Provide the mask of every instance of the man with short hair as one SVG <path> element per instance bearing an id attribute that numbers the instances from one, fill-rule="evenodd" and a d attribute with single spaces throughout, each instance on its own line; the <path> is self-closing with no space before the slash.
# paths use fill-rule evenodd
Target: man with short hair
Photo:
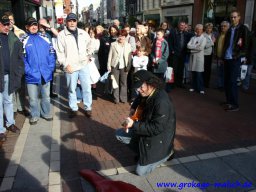
<path id="1" fill-rule="evenodd" d="M 226 97 L 226 101 L 224 105 L 226 111 L 229 112 L 239 111 L 238 96 L 238 91 L 239 91 L 237 83 L 237 77 L 239 76 L 241 61 L 241 59 L 246 57 L 246 54 L 248 50 L 248 31 L 247 27 L 240 23 L 241 17 L 239 11 L 233 10 L 230 15 L 231 25 L 225 37 L 224 45 L 223 50 L 223 56 L 225 64 L 224 65 L 224 85 Z"/>
<path id="2" fill-rule="evenodd" d="M 31 117 L 29 121 L 31 125 L 36 125 L 40 117 L 48 121 L 52 121 L 53 119 L 51 112 L 50 93 L 50 82 L 52 79 L 52 74 L 54 70 L 55 66 L 55 52 L 51 43 L 48 38 L 44 35 L 38 33 L 38 23 L 36 19 L 31 17 L 26 20 L 26 25 L 27 35 L 22 38 L 25 56 L 24 55 L 25 71 L 25 81 L 26 81 L 29 98 L 30 112 Z"/>
<path id="3" fill-rule="evenodd" d="M 12 31 L 10 31 L 10 21 L 7 15 L 3 14 L 0 14 L 0 141 L 5 141 L 6 138 L 5 134 L 6 130 L 11 131 L 15 133 L 19 133 L 20 131 L 15 125 L 12 96 L 14 91 L 20 87 L 21 78 L 24 72 L 24 66 L 22 54 L 22 44 Z M 3 116 L 5 112 L 6 120 L 6 128 L 4 126 L 4 120 Z"/>
<path id="4" fill-rule="evenodd" d="M 77 116 L 78 109 L 76 92 L 77 82 L 79 78 L 79 80 L 82 88 L 82 92 L 85 112 L 86 112 L 86 116 L 91 117 L 92 113 L 92 101 L 91 84 L 89 66 L 89 62 L 91 49 L 89 45 L 90 38 L 88 33 L 81 29 L 77 28 L 77 17 L 75 13 L 70 13 L 66 19 L 66 27 L 58 34 L 57 43 L 57 49 L 56 49 L 58 61 L 64 67 L 67 83 L 68 91 L 68 95 L 70 111 L 69 117 L 72 118 Z"/>

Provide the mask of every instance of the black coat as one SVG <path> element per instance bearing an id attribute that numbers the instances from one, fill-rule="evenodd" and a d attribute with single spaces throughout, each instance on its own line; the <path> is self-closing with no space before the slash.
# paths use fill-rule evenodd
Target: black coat
<path id="1" fill-rule="evenodd" d="M 139 146 L 139 165 L 147 165 L 161 160 L 168 156 L 173 148 L 173 145 L 176 127 L 176 119 L 175 110 L 173 104 L 168 95 L 164 90 L 156 90 L 151 97 L 150 97 L 145 101 L 145 105 L 142 116 L 142 120 L 135 121 L 133 127 L 135 131 L 135 137 Z M 132 106 L 134 110 L 143 99 L 140 95 L 134 102 Z"/>
<path id="2" fill-rule="evenodd" d="M 10 52 L 10 70 L 9 79 L 8 94 L 10 94 L 17 90 L 21 85 L 21 77 L 23 76 L 24 72 L 23 52 L 23 49 L 22 44 L 12 31 L 10 31 L 8 35 L 8 40 Z M 5 49 L 5 47 L 3 47 L 1 41 L 0 44 L 0 92 L 2 93 L 4 90 L 4 65 L 2 53 L 2 49 Z"/>
<path id="3" fill-rule="evenodd" d="M 100 67 L 100 72 L 102 76 L 107 70 L 107 66 L 109 50 L 110 50 L 111 41 L 109 36 L 102 36 L 100 39 L 100 47 L 98 52 L 98 56 Z"/>
<path id="4" fill-rule="evenodd" d="M 248 32 L 249 32 L 247 27 L 242 24 L 240 24 L 236 27 L 233 40 L 232 51 L 232 55 L 233 59 L 237 59 L 241 57 L 246 56 L 248 49 Z M 225 57 L 225 55 L 228 48 L 230 44 L 231 32 L 232 25 L 227 32 L 225 38 L 223 50 L 223 60 Z M 240 38 L 242 40 L 242 44 L 240 47 L 238 44 Z"/>

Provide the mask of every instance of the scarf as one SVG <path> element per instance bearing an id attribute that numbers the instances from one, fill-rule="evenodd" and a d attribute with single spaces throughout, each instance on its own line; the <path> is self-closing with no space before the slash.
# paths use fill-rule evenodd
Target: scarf
<path id="1" fill-rule="evenodd" d="M 164 38 L 160 39 L 157 39 L 156 42 L 155 55 L 156 61 L 160 59 L 161 59 L 162 55 L 162 43 L 164 40 Z"/>

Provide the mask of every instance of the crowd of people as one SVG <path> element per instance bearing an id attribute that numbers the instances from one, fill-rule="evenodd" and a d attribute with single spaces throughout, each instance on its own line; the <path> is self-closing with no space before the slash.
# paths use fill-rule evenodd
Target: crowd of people
<path id="1" fill-rule="evenodd" d="M 196 24 L 193 31 L 185 21 L 179 21 L 177 28 L 170 27 L 168 23 L 163 21 L 158 28 L 146 22 L 138 22 L 132 27 L 127 24 L 121 26 L 119 20 L 114 20 L 113 24 L 107 29 L 100 25 L 96 26 L 87 26 L 79 25 L 77 15 L 73 13 L 67 15 L 64 29 L 58 32 L 43 18 L 38 21 L 31 16 L 26 20 L 25 31 L 18 28 L 15 24 L 14 15 L 9 11 L 0 14 L 0 141 L 6 141 L 6 130 L 19 133 L 19 128 L 15 126 L 15 114 L 19 112 L 29 117 L 30 124 L 35 126 L 41 117 L 48 121 L 52 121 L 53 117 L 51 109 L 50 98 L 58 96 L 52 90 L 53 73 L 54 73 L 57 61 L 64 71 L 68 90 L 69 117 L 74 118 L 78 113 L 78 103 L 82 99 L 86 117 L 91 117 L 93 97 L 97 84 L 91 79 L 98 73 L 102 76 L 107 75 L 103 92 L 112 95 L 112 101 L 116 104 L 129 102 L 131 106 L 131 111 L 124 124 L 124 129 L 117 131 L 116 136 L 118 140 L 130 145 L 138 154 L 138 161 L 137 174 L 144 175 L 150 172 L 157 166 L 168 159 L 173 154 L 173 143 L 176 126 L 175 112 L 172 102 L 166 93 L 175 88 L 183 88 L 187 87 L 190 92 L 196 91 L 201 94 L 206 94 L 205 88 L 211 87 L 211 72 L 213 60 L 217 62 L 218 76 L 215 86 L 225 90 L 226 100 L 222 104 L 226 111 L 239 111 L 238 94 L 239 90 L 237 81 L 240 77 L 240 64 L 247 64 L 247 73 L 245 78 L 242 82 L 242 86 L 245 91 L 249 89 L 250 77 L 253 66 L 256 62 L 256 35 L 240 22 L 241 17 L 238 11 L 231 12 L 229 21 L 221 22 L 219 31 L 214 31 L 213 23 Z M 172 68 L 174 81 L 167 82 L 167 68 Z M 29 111 L 25 107 L 25 90 L 27 90 L 29 105 Z M 142 111 L 138 117 L 132 118 L 138 111 Z M 91 67 L 97 68 L 96 73 L 92 71 Z"/>

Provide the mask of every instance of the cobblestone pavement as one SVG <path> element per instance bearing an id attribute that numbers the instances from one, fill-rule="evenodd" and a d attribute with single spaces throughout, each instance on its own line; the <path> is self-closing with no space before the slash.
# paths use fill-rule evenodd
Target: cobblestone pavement
<path id="1" fill-rule="evenodd" d="M 117 168 L 135 165 L 134 158 L 135 154 L 124 145 L 118 142 L 114 136 L 115 130 L 120 127 L 122 121 L 128 113 L 129 109 L 129 104 L 115 104 L 111 102 L 107 96 L 103 95 L 100 91 L 100 84 L 98 87 L 98 99 L 93 101 L 93 113 L 90 119 L 86 117 L 82 108 L 82 103 L 80 103 L 79 115 L 73 119 L 69 119 L 67 113 L 68 109 L 67 94 L 64 77 L 62 73 L 58 73 L 57 77 L 60 87 L 58 88 L 59 98 L 52 100 L 54 111 L 54 120 L 59 123 L 60 129 L 60 136 L 59 140 L 48 134 L 41 135 L 41 139 L 50 140 L 51 143 L 60 148 L 60 166 L 61 184 L 63 191 L 82 191 L 83 187 L 78 172 L 80 169 L 87 168 L 99 170 L 113 170 L 113 175 Z M 206 89 L 206 94 L 202 95 L 195 93 L 191 93 L 186 89 L 175 89 L 169 94 L 175 105 L 177 116 L 177 129 L 175 141 L 175 158 L 179 158 L 218 151 L 244 147 L 256 145 L 255 114 L 256 105 L 255 100 L 255 82 L 253 82 L 252 90 L 251 94 L 240 93 L 240 112 L 225 112 L 219 104 L 224 101 L 224 93 L 214 89 Z M 6 170 L 12 156 L 18 136 L 13 134 L 8 133 L 8 140 L 1 146 L 0 161 L 0 183 L 6 176 Z M 44 147 L 45 152 L 39 155 L 50 170 L 51 154 L 52 150 L 47 151 Z M 41 128 L 48 127 L 54 131 L 56 124 L 42 121 Z M 50 190 L 48 177 L 45 181 L 39 181 L 43 187 L 40 189 Z M 24 116 L 18 115 L 16 119 L 18 126 L 22 127 L 25 120 Z M 14 185 L 18 182 L 14 180 Z M 40 158 L 36 159 L 40 162 Z"/>

